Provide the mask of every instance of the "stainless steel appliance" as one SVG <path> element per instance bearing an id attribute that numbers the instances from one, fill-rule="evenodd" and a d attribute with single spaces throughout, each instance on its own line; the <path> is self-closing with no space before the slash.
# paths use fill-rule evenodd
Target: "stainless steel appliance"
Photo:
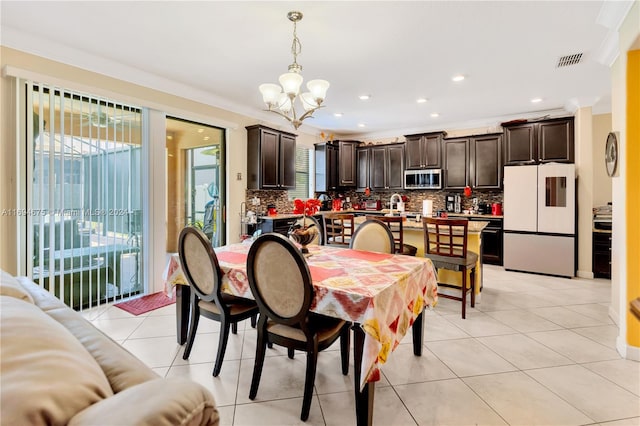
<path id="1" fill-rule="evenodd" d="M 504 268 L 508 269 L 570 277 L 575 276 L 576 266 L 576 241 L 575 164 L 548 163 L 539 165 L 523 166 L 508 166 L 504 168 Z"/>
<path id="2" fill-rule="evenodd" d="M 462 199 L 460 195 L 454 194 L 447 194 L 446 197 L 446 203 L 445 207 L 447 212 L 451 212 L 460 213 L 462 212 Z"/>
<path id="3" fill-rule="evenodd" d="M 424 170 L 406 170 L 404 173 L 404 189 L 442 189 L 441 169 L 426 169 Z"/>

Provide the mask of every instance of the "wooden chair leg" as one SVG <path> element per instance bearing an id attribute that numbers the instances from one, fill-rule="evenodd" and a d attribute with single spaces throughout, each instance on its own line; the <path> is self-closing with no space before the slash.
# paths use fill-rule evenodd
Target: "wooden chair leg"
<path id="1" fill-rule="evenodd" d="M 341 333 L 340 338 L 341 365 L 343 375 L 348 375 L 349 365 L 350 339 L 350 323 L 346 323 Z"/>
<path id="2" fill-rule="evenodd" d="M 307 351 L 307 362 L 305 382 L 304 390 L 303 403 L 301 413 L 301 420 L 304 421 L 308 420 L 312 398 L 315 379 L 318 352 L 317 349 L 317 341 L 313 343 L 314 348 Z"/>
<path id="3" fill-rule="evenodd" d="M 254 367 L 252 379 L 249 396 L 250 400 L 254 400 L 257 394 L 264 362 L 265 355 L 267 343 L 266 330 L 266 323 L 261 325 L 258 331 L 258 335 L 256 349 L 256 356 L 254 362 Z"/>
<path id="4" fill-rule="evenodd" d="M 251 327 L 255 329 L 256 328 L 257 320 L 258 315 L 256 314 L 251 317 Z"/>
<path id="5" fill-rule="evenodd" d="M 290 359 L 294 359 L 295 354 L 295 350 L 292 348 L 288 348 L 287 351 L 289 360 Z"/>
<path id="6" fill-rule="evenodd" d="M 212 374 L 216 378 L 220 373 L 226 349 L 228 339 L 229 335 L 230 324 L 228 322 L 222 321 L 221 326 L 217 355 L 214 368 Z"/>
<path id="7" fill-rule="evenodd" d="M 233 334 L 237 334 L 237 328 L 238 330 L 237 322 L 233 322 L 231 326 L 231 330 Z"/>
<path id="8" fill-rule="evenodd" d="M 467 273 L 466 269 L 463 269 L 462 272 L 462 319 L 466 319 L 466 305 L 467 285 Z"/>
<path id="9" fill-rule="evenodd" d="M 475 271 L 476 271 L 475 266 L 471 271 L 471 276 L 470 274 L 471 282 L 471 307 L 475 307 L 476 290 L 476 286 Z"/>
<path id="10" fill-rule="evenodd" d="M 199 308 L 197 302 L 197 297 L 193 291 L 191 294 L 191 318 L 189 322 L 189 330 L 187 342 L 185 348 L 183 355 L 183 359 L 186 360 L 189 358 L 191 352 L 199 322 L 200 314 Z"/>

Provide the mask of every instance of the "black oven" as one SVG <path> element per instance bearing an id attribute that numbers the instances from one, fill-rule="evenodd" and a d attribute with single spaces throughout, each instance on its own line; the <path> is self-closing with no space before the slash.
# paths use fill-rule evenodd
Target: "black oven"
<path id="1" fill-rule="evenodd" d="M 471 220 L 482 221 L 488 221 L 489 223 L 482 232 L 482 262 L 486 264 L 503 265 L 503 219 L 489 216 L 485 216 L 483 217 L 471 218 Z"/>

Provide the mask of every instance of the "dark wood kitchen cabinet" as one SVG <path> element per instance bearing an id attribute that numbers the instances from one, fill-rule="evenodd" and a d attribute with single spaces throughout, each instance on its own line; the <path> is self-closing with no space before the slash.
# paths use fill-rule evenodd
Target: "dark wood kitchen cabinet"
<path id="1" fill-rule="evenodd" d="M 368 186 L 370 188 L 370 159 L 371 149 L 368 147 L 358 147 L 356 151 L 357 174 L 356 185 L 356 191 L 360 192 L 364 192 Z"/>
<path id="2" fill-rule="evenodd" d="M 357 175 L 356 150 L 360 142 L 358 141 L 337 141 L 338 147 L 338 186 L 343 187 L 356 187 Z"/>
<path id="3" fill-rule="evenodd" d="M 595 278 L 611 278 L 611 256 L 612 236 L 611 232 L 601 232 L 593 232 L 592 236 L 593 240 L 592 253 L 592 265 L 593 273 Z"/>
<path id="4" fill-rule="evenodd" d="M 499 189 L 502 185 L 502 134 L 486 134 L 488 135 L 475 136 L 470 139 L 470 160 L 469 169 L 471 180 L 471 187 L 475 189 Z"/>
<path id="5" fill-rule="evenodd" d="M 370 163 L 369 167 L 370 179 L 370 187 L 374 190 L 403 190 L 404 160 L 405 155 L 404 150 L 404 144 L 392 144 L 388 145 L 370 146 Z"/>
<path id="6" fill-rule="evenodd" d="M 470 138 L 454 138 L 443 140 L 442 147 L 443 145 L 443 189 L 464 189 L 469 183 L 469 150 Z"/>
<path id="7" fill-rule="evenodd" d="M 422 169 L 441 168 L 442 163 L 441 158 L 441 147 L 443 138 L 445 134 L 444 132 L 437 132 L 433 133 L 409 135 L 405 135 L 405 167 L 407 170 L 414 169 Z"/>
<path id="8" fill-rule="evenodd" d="M 574 163 L 574 117 L 568 117 L 527 123 L 503 124 L 504 130 L 504 165 L 515 165 L 534 164 L 550 162 L 557 162 Z"/>
<path id="9" fill-rule="evenodd" d="M 296 135 L 280 131 L 259 125 L 246 127 L 248 139 L 247 166 L 247 189 L 295 189 L 295 165 Z"/>
<path id="10" fill-rule="evenodd" d="M 337 190 L 338 186 L 338 147 L 328 142 L 315 144 L 314 150 L 315 162 L 315 192 L 325 192 Z"/>

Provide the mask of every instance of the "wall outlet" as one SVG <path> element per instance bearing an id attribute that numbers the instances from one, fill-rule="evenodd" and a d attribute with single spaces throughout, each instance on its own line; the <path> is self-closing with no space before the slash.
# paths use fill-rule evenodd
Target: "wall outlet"
<path id="1" fill-rule="evenodd" d="M 237 174 L 236 179 L 239 181 L 243 180 L 242 179 L 242 173 L 240 172 L 238 173 Z"/>
<path id="2" fill-rule="evenodd" d="M 251 204 L 254 206 L 259 206 L 260 204 L 260 199 L 254 196 L 251 201 Z"/>

